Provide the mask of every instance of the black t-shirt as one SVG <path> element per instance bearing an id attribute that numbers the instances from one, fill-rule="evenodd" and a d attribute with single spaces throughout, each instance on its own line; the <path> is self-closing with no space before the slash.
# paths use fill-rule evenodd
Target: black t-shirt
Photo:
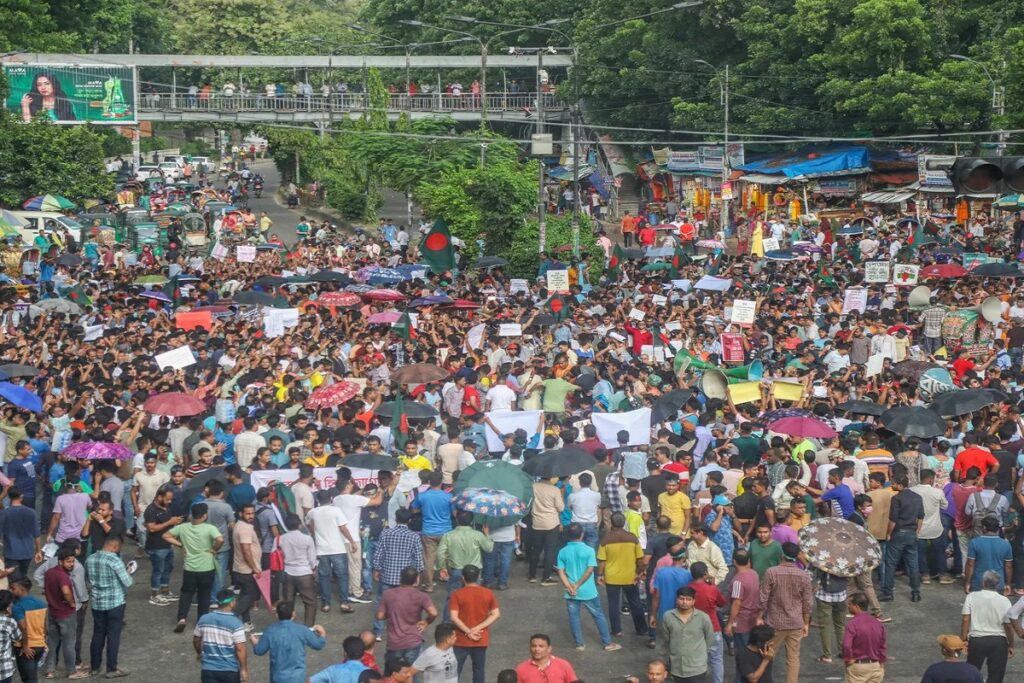
<path id="1" fill-rule="evenodd" d="M 942 661 L 930 665 L 921 679 L 921 683 L 983 683 L 983 678 L 979 670 L 967 662 L 956 662 Z"/>
<path id="2" fill-rule="evenodd" d="M 756 503 L 754 520 L 755 522 L 755 528 L 761 524 L 769 524 L 771 523 L 767 516 L 767 511 L 771 510 L 774 514 L 775 506 L 772 496 L 763 496 L 765 497 L 758 498 Z"/>
<path id="3" fill-rule="evenodd" d="M 751 650 L 749 647 L 744 647 L 736 651 L 735 657 L 738 676 L 742 681 L 747 681 L 747 675 L 751 674 L 757 671 L 761 664 L 763 657 L 759 652 Z M 772 674 L 773 662 L 770 662 L 766 668 L 758 683 L 773 683 Z"/>
<path id="4" fill-rule="evenodd" d="M 652 510 L 658 510 L 658 496 L 666 491 L 666 486 L 665 479 L 663 474 L 656 474 L 647 476 L 641 480 L 641 491 L 648 499 Z"/>
<path id="5" fill-rule="evenodd" d="M 94 520 L 90 521 L 88 538 L 91 545 L 92 552 L 95 553 L 102 549 L 108 537 L 118 536 L 124 539 L 126 532 L 126 526 L 123 519 L 112 517 L 109 523 L 109 531 L 104 529 L 101 523 Z"/>
<path id="6" fill-rule="evenodd" d="M 758 497 L 748 490 L 735 498 L 733 502 L 735 517 L 741 519 L 753 519 L 757 513 L 758 505 Z"/>
<path id="7" fill-rule="evenodd" d="M 1000 492 L 1013 490 L 1012 475 L 1016 467 L 1016 455 L 1006 450 L 999 449 L 992 452 L 999 464 L 999 469 L 994 475 L 999 479 L 995 489 Z"/>
<path id="8" fill-rule="evenodd" d="M 174 515 L 170 509 L 163 509 L 155 504 L 151 503 L 144 512 L 144 523 L 163 524 Z M 162 538 L 163 534 L 167 529 L 154 533 L 147 530 L 145 547 L 145 551 L 170 549 L 171 545 Z"/>
<path id="9" fill-rule="evenodd" d="M 657 532 L 650 537 L 647 549 L 652 556 L 647 566 L 647 576 L 652 577 L 658 561 L 668 553 L 668 539 L 672 534 L 664 532 Z"/>

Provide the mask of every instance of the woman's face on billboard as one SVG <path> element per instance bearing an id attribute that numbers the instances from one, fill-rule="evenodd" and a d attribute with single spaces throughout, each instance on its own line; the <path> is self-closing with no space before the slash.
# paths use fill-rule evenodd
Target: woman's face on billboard
<path id="1" fill-rule="evenodd" d="M 49 78 L 45 76 L 37 76 L 35 83 L 36 89 L 41 96 L 52 96 L 54 91 L 53 85 Z"/>

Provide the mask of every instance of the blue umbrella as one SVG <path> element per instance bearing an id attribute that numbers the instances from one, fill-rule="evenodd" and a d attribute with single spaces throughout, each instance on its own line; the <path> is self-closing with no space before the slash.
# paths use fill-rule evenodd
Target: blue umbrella
<path id="1" fill-rule="evenodd" d="M 514 524 L 523 518 L 528 510 L 527 505 L 519 498 L 508 492 L 491 488 L 466 488 L 453 496 L 452 503 L 456 508 L 470 512 L 477 516 L 477 521 L 492 527 L 506 526 Z"/>
<path id="2" fill-rule="evenodd" d="M 454 302 L 451 298 L 443 294 L 441 295 L 432 295 L 427 297 L 423 297 L 412 300 L 409 305 L 411 307 L 418 307 L 449 304 Z"/>
<path id="3" fill-rule="evenodd" d="M 792 261 L 796 260 L 800 257 L 791 250 L 783 249 L 773 250 L 765 252 L 765 258 L 769 260 L 778 261 Z"/>
<path id="4" fill-rule="evenodd" d="M 361 271 L 368 284 L 375 285 L 383 285 L 385 286 L 399 284 L 407 279 L 403 273 L 397 270 L 389 268 L 369 268 Z"/>
<path id="5" fill-rule="evenodd" d="M 374 289 L 373 285 L 363 284 L 353 284 L 345 286 L 345 291 L 347 291 L 359 294 L 365 293 Z"/>
<path id="6" fill-rule="evenodd" d="M 647 249 L 644 253 L 644 258 L 663 258 L 672 256 L 675 250 L 671 247 L 653 247 Z"/>
<path id="7" fill-rule="evenodd" d="M 394 270 L 400 272 L 404 278 L 410 280 L 414 278 L 416 273 L 427 271 L 430 266 L 423 264 L 402 264 L 395 267 Z"/>
<path id="8" fill-rule="evenodd" d="M 6 382 L 0 382 L 0 397 L 20 408 L 26 409 L 36 412 L 42 412 L 42 401 L 40 397 L 22 386 Z"/>
<path id="9" fill-rule="evenodd" d="M 847 235 L 845 236 L 863 234 L 864 230 L 861 225 L 852 225 L 841 228 L 837 231 L 839 235 Z"/>

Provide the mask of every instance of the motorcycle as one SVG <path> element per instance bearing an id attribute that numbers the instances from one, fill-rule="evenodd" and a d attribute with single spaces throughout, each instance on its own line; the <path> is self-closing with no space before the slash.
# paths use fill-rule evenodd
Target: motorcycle
<path id="1" fill-rule="evenodd" d="M 257 178 L 253 180 L 253 193 L 256 198 L 262 198 L 264 183 L 262 178 Z"/>

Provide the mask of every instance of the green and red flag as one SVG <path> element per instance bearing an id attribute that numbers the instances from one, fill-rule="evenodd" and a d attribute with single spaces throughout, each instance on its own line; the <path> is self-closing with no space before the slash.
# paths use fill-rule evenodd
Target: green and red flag
<path id="1" fill-rule="evenodd" d="M 608 273 L 611 278 L 617 280 L 623 263 L 626 257 L 625 252 L 621 245 L 616 244 L 613 251 L 607 267 Z"/>
<path id="2" fill-rule="evenodd" d="M 554 317 L 557 322 L 569 317 L 571 311 L 571 307 L 568 299 L 559 294 L 555 294 L 549 298 L 546 303 L 546 307 L 549 313 Z"/>
<path id="3" fill-rule="evenodd" d="M 403 396 L 400 389 L 396 395 L 393 405 L 391 420 L 391 429 L 392 437 L 398 452 L 401 453 L 404 449 L 409 437 L 409 427 L 408 418 L 405 412 Z"/>
<path id="4" fill-rule="evenodd" d="M 822 287 L 837 288 L 836 284 L 830 270 L 825 266 L 823 261 L 819 261 L 817 268 L 817 277 Z"/>
<path id="5" fill-rule="evenodd" d="M 420 250 L 424 260 L 433 272 L 439 274 L 453 270 L 455 266 L 455 255 L 451 235 L 448 227 L 443 219 L 437 219 L 430 230 L 426 235 L 420 246 Z"/>
<path id="6" fill-rule="evenodd" d="M 92 299 L 81 285 L 76 285 L 65 293 L 64 297 L 76 304 L 83 306 L 88 306 L 93 304 Z"/>
<path id="7" fill-rule="evenodd" d="M 182 295 L 177 276 L 174 276 L 167 281 L 162 289 L 163 293 L 170 298 L 173 308 L 181 305 Z"/>
<path id="8" fill-rule="evenodd" d="M 680 246 L 676 246 L 672 257 L 670 263 L 677 272 L 681 270 L 683 266 L 690 262 L 689 258 L 683 251 Z"/>
<path id="9" fill-rule="evenodd" d="M 392 331 L 405 340 L 411 340 L 416 339 L 416 335 L 411 318 L 407 312 L 404 312 L 400 318 L 396 322 L 392 324 Z"/>

